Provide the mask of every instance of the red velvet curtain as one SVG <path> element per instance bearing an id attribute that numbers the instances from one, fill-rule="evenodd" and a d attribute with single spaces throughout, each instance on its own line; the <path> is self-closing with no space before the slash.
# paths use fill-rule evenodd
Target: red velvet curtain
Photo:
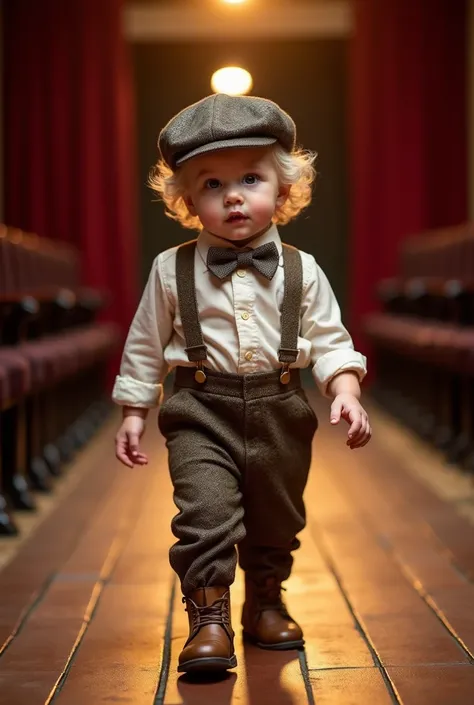
<path id="1" fill-rule="evenodd" d="M 125 330 L 136 306 L 138 267 L 135 149 L 134 100 L 130 61 L 121 25 L 122 0 L 43 0 L 39 2 L 16 0 L 4 6 L 5 128 L 5 222 L 42 235 L 68 241 L 81 248 L 83 283 L 110 291 L 113 298 L 106 317 L 119 322 Z"/>
<path id="2" fill-rule="evenodd" d="M 406 236 L 431 228 L 459 223 L 467 218 L 467 151 L 466 64 L 466 2 L 458 0 L 354 0 L 355 30 L 350 56 L 350 101 L 349 120 L 351 212 L 351 330 L 358 345 L 366 348 L 361 327 L 364 314 L 376 306 L 374 291 L 378 279 L 396 274 L 398 246 Z"/>

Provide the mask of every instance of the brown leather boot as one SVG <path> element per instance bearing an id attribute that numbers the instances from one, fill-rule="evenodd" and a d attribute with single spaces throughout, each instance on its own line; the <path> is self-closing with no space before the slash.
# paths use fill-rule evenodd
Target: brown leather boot
<path id="1" fill-rule="evenodd" d="M 237 661 L 235 656 L 233 643 L 234 635 L 231 624 L 230 601 L 229 587 L 212 586 L 198 589 L 183 598 L 188 613 L 190 633 L 184 648 L 179 657 L 178 672 L 223 671 L 236 667 Z"/>
<path id="2" fill-rule="evenodd" d="M 302 631 L 299 625 L 289 615 L 281 597 L 281 584 L 277 578 L 268 578 L 262 582 L 256 582 L 246 576 L 245 584 L 246 592 L 246 597 L 242 613 L 242 623 L 244 637 L 261 648 L 273 650 L 285 650 L 302 648 L 304 644 Z"/>

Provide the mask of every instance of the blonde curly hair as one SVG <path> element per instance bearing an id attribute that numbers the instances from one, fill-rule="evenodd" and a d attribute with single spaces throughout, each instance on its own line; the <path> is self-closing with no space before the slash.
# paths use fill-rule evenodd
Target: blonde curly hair
<path id="1" fill-rule="evenodd" d="M 278 176 L 280 185 L 287 185 L 291 186 L 288 197 L 285 203 L 274 212 L 273 223 L 282 225 L 287 223 L 298 215 L 311 202 L 312 185 L 316 177 L 316 170 L 313 166 L 318 154 L 302 149 L 295 149 L 290 153 L 277 144 L 270 148 Z M 184 174 L 184 166 L 174 171 L 161 159 L 152 169 L 149 176 L 148 184 L 151 188 L 165 204 L 167 217 L 179 222 L 183 227 L 200 231 L 202 227 L 200 220 L 189 212 L 184 199 L 186 192 Z"/>

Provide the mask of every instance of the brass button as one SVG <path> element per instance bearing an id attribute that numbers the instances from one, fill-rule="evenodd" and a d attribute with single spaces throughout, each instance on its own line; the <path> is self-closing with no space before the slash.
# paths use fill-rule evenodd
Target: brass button
<path id="1" fill-rule="evenodd" d="M 194 376 L 196 381 L 197 382 L 201 384 L 205 383 L 207 379 L 205 372 L 201 369 L 196 370 L 196 371 Z"/>
<path id="2" fill-rule="evenodd" d="M 251 361 L 253 358 L 253 353 L 252 351 L 248 351 L 245 355 L 245 359 L 248 361 Z"/>
<path id="3" fill-rule="evenodd" d="M 241 318 L 244 320 L 248 320 L 250 316 L 248 312 L 244 312 L 241 314 Z"/>
<path id="4" fill-rule="evenodd" d="M 246 276 L 246 271 L 243 269 L 239 269 L 237 270 L 236 271 L 237 275 L 242 278 Z"/>

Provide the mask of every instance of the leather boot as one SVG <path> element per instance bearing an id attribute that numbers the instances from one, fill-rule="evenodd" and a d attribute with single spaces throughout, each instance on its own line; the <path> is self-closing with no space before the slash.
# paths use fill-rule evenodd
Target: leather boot
<path id="1" fill-rule="evenodd" d="M 279 580 L 273 577 L 257 582 L 246 576 L 245 584 L 246 596 L 242 614 L 242 622 L 244 638 L 261 648 L 273 650 L 286 650 L 302 648 L 304 644 L 302 631 L 299 625 L 291 618 L 281 597 L 281 584 Z"/>
<path id="2" fill-rule="evenodd" d="M 183 597 L 189 617 L 189 637 L 179 657 L 178 672 L 196 672 L 223 671 L 236 667 L 237 663 L 233 645 L 234 633 L 231 625 L 230 596 L 229 587 L 212 586 L 198 589 Z"/>

